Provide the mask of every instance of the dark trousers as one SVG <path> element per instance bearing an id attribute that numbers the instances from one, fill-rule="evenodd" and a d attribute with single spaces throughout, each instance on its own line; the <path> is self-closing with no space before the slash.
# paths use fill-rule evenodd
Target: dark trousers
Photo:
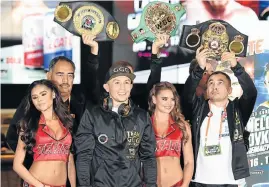
<path id="1" fill-rule="evenodd" d="M 224 185 L 216 184 L 204 184 L 195 182 L 191 182 L 190 185 L 190 187 L 238 187 L 238 185 L 228 184 L 222 184 Z"/>

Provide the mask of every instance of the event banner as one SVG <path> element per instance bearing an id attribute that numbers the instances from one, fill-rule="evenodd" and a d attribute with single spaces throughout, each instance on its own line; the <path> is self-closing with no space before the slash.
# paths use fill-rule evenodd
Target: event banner
<path id="1" fill-rule="evenodd" d="M 22 19 L 22 44 L 11 46 L 1 48 L 1 66 L 0 68 L 1 84 L 29 84 L 36 80 L 46 78 L 46 73 L 49 69 L 49 65 L 52 59 L 57 56 L 64 56 L 72 60 L 76 66 L 75 84 L 80 84 L 80 38 L 71 34 L 53 21 L 54 13 L 54 8 L 45 13 L 35 14 L 29 14 Z"/>
<path id="2" fill-rule="evenodd" d="M 269 53 L 260 53 L 262 54 L 257 54 L 252 57 L 254 66 L 254 80 L 256 88 L 257 88 L 258 94 L 253 112 L 247 126 L 247 130 L 251 133 L 249 140 L 250 148 L 249 146 L 248 156 L 250 171 L 251 176 L 247 178 L 247 186 L 258 187 L 269 187 Z"/>

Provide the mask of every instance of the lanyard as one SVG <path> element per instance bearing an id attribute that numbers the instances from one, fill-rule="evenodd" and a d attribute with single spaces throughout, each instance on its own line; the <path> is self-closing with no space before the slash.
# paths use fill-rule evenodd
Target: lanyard
<path id="1" fill-rule="evenodd" d="M 223 112 L 222 110 L 222 113 L 220 123 L 219 135 L 218 140 L 218 145 L 220 145 L 220 142 L 222 130 L 223 122 L 224 122 L 226 117 L 227 117 L 227 113 L 226 108 L 228 103 L 227 103 L 225 108 Z M 208 132 L 210 124 L 211 116 L 212 118 L 213 114 L 211 110 L 211 104 L 209 100 L 209 105 L 210 111 L 208 116 L 208 120 L 207 125 L 205 137 L 205 148 L 207 144 Z"/>

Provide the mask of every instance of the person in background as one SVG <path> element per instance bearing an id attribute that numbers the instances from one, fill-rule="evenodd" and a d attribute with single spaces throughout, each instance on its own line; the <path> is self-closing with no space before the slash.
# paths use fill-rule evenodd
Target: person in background
<path id="1" fill-rule="evenodd" d="M 241 24 L 246 18 L 250 24 L 259 21 L 258 17 L 254 11 L 250 8 L 246 6 L 241 5 L 240 3 L 234 0 L 214 0 L 206 1 L 198 0 L 196 1 L 186 1 L 185 6 L 187 14 L 187 20 L 186 24 L 196 24 L 197 20 L 199 23 L 213 19 L 220 19 L 225 21 L 236 27 L 243 27 L 238 30 L 241 30 L 246 28 Z"/>
<path id="2" fill-rule="evenodd" d="M 72 187 L 76 187 L 76 175 L 73 155 L 70 151 L 72 140 L 72 119 L 69 114 L 68 109 L 63 102 L 60 93 L 55 85 L 51 82 L 47 80 L 41 80 L 35 81 L 29 86 L 26 96 L 24 98 L 24 114 L 18 125 L 18 131 L 19 137 L 14 159 L 13 166 L 14 171 L 24 180 L 23 186 L 32 187 L 66 187 L 67 175 Z M 28 170 L 23 164 L 25 158 L 26 152 L 33 155 L 33 162 Z"/>
<path id="3" fill-rule="evenodd" d="M 247 149 L 245 143 L 244 130 L 251 115 L 257 96 L 257 91 L 252 80 L 245 70 L 237 61 L 234 53 L 226 52 L 222 54 L 221 61 L 230 63 L 231 68 L 237 78 L 243 90 L 243 94 L 240 98 L 236 98 L 232 101 L 228 99 L 228 95 L 232 92 L 231 81 L 230 77 L 226 74 L 220 71 L 216 71 L 210 75 L 207 84 L 207 100 L 202 96 L 197 96 L 195 92 L 205 70 L 207 58 L 209 54 L 205 48 L 201 52 L 198 48 L 196 58 L 199 66 L 192 71 L 185 84 L 184 92 L 185 98 L 192 107 L 191 129 L 193 141 L 194 159 L 194 171 L 193 180 L 190 186 L 197 187 L 215 187 L 236 187 L 245 185 L 245 178 L 249 176 L 249 169 L 247 157 Z"/>
<path id="4" fill-rule="evenodd" d="M 75 65 L 73 61 L 63 56 L 59 56 L 52 59 L 50 63 L 49 70 L 47 73 L 47 79 L 52 81 L 56 86 L 64 103 L 68 108 L 73 118 L 73 134 L 75 134 L 79 123 L 85 109 L 86 103 L 89 102 L 94 104 L 99 96 L 96 96 L 97 92 L 96 92 L 98 85 L 97 86 L 98 81 L 96 80 L 97 76 L 97 71 L 99 64 L 97 60 L 98 52 L 99 49 L 98 44 L 95 40 L 95 36 L 87 35 L 82 35 L 82 39 L 84 44 L 91 47 L 91 50 L 88 58 L 88 62 L 84 62 L 81 64 L 82 68 L 81 83 L 82 87 L 81 92 L 73 92 L 72 90 L 74 81 L 75 71 Z M 25 100 L 22 100 L 15 113 L 10 123 L 6 136 L 7 142 L 11 149 L 15 152 L 17 146 L 19 134 L 18 136 L 17 132 L 18 131 L 17 126 L 18 122 L 23 118 L 24 112 Z M 32 155 L 29 155 L 27 151 L 26 154 L 24 164 L 28 170 L 31 165 L 33 160 Z"/>
<path id="5" fill-rule="evenodd" d="M 157 185 L 164 187 L 188 187 L 192 177 L 194 164 L 193 161 L 193 153 L 191 137 L 191 132 L 189 124 L 185 120 L 183 115 L 182 115 L 179 102 L 180 100 L 179 96 L 175 88 L 172 83 L 166 82 L 161 82 L 156 84 L 155 84 L 150 93 L 149 98 L 149 110 L 152 115 L 151 119 L 153 126 L 157 143 L 157 147 L 155 153 L 157 161 L 157 166 L 158 176 Z M 181 156 L 181 149 L 184 156 L 184 169 L 181 168 L 180 158 Z"/>

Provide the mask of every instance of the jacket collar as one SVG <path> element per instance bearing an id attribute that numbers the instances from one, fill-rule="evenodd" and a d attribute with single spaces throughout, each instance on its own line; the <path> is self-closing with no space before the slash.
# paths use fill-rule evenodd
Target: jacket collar
<path id="1" fill-rule="evenodd" d="M 44 116 L 42 113 L 39 120 L 39 124 L 42 128 L 42 131 L 46 133 L 48 135 L 55 140 L 57 140 L 54 137 L 54 132 L 46 125 L 46 121 Z M 69 132 L 67 128 L 65 128 L 61 121 L 58 118 L 58 121 L 60 125 L 62 128 L 63 132 L 61 137 L 57 141 L 61 140 L 66 137 Z"/>
<path id="2" fill-rule="evenodd" d="M 229 100 L 228 104 L 226 108 L 227 112 L 227 117 L 229 130 L 231 142 L 232 140 L 234 129 L 234 114 L 233 101 Z M 209 101 L 208 99 L 204 102 L 206 102 L 204 108 L 202 112 L 203 112 L 201 117 L 201 121 L 199 123 L 199 127 L 197 128 L 200 128 L 203 122 L 203 121 L 206 117 L 210 111 L 208 101 Z M 197 132 L 199 132 L 198 130 Z"/>
<path id="3" fill-rule="evenodd" d="M 168 123 L 169 123 L 167 131 L 165 135 L 163 136 L 159 135 L 158 132 L 157 127 L 155 121 L 155 117 L 154 113 L 151 117 L 151 119 L 153 127 L 155 134 L 155 136 L 161 138 L 165 138 L 175 131 L 176 129 L 176 123 L 173 119 L 171 115 L 169 116 Z"/>

